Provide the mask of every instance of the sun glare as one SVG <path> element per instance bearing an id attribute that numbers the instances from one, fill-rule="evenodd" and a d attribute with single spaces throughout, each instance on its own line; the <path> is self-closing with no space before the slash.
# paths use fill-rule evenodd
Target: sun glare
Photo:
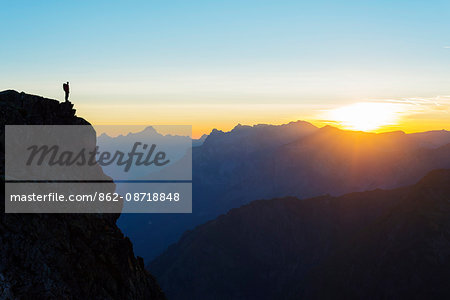
<path id="1" fill-rule="evenodd" d="M 338 123 L 346 129 L 362 131 L 370 131 L 378 129 L 383 126 L 395 125 L 399 119 L 402 111 L 401 105 L 393 103 L 365 102 L 361 102 L 331 110 L 327 112 L 326 117 L 327 119 Z"/>

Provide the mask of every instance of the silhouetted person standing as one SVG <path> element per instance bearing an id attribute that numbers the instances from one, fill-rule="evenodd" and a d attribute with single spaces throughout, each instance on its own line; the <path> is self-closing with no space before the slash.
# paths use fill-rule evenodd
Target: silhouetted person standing
<path id="1" fill-rule="evenodd" d="M 69 82 L 63 84 L 63 89 L 65 93 L 65 101 L 68 102 L 69 94 Z"/>

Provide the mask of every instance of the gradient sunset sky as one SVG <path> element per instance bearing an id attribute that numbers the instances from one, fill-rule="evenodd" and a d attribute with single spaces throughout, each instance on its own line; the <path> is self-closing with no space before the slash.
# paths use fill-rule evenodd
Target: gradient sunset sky
<path id="1" fill-rule="evenodd" d="M 401 130 L 409 132 L 450 128 L 450 1 L 259 1 L 46 1 L 0 1 L 0 90 L 11 89 L 63 100 L 62 82 L 71 81 L 71 99 L 79 115 L 96 124 L 192 124 L 195 137 L 214 129 L 229 130 L 238 123 L 247 124 L 267 123 L 278 124 L 301 119 L 320 126 L 330 124 L 345 128 L 380 131 Z"/>

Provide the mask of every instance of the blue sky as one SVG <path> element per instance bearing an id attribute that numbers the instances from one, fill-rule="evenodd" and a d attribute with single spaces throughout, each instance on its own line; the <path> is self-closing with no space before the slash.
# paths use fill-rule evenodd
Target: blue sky
<path id="1" fill-rule="evenodd" d="M 78 1 L 1 1 L 0 90 L 11 88 L 54 98 L 62 98 L 61 82 L 68 80 L 72 83 L 72 99 L 78 103 L 81 111 L 100 122 L 108 122 L 98 117 L 98 110 L 126 102 L 137 107 L 160 109 L 167 120 L 169 108 L 175 111 L 175 117 L 187 123 L 205 116 L 204 125 L 213 120 L 207 117 L 211 105 L 247 105 L 273 105 L 304 105 L 304 110 L 321 105 L 338 105 L 372 99 L 450 96 L 450 1 Z M 189 112 L 177 111 L 174 107 L 187 104 L 197 108 Z M 289 118 L 280 107 L 280 119 Z M 115 117 L 120 111 L 112 107 L 110 113 Z M 248 124 L 255 119 L 250 115 Z M 246 117 L 241 115 L 236 123 Z"/>

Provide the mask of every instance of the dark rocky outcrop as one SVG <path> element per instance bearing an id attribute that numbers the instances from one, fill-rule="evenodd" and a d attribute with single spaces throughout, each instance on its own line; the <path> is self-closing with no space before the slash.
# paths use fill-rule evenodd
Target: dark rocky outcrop
<path id="1" fill-rule="evenodd" d="M 144 269 L 143 260 L 134 256 L 132 244 L 122 233 L 116 225 L 118 214 L 4 214 L 4 191 L 1 195 L 0 236 L 0 299 L 165 299 L 164 295 L 153 277 Z M 57 101 L 14 91 L 4 91 L 0 93 L 1 151 L 1 175 L 4 182 L 4 125 L 12 124 L 85 125 L 90 125 L 87 121 L 76 116 L 72 103 L 61 103 Z M 106 181 L 110 178 L 103 175 Z"/>
<path id="2" fill-rule="evenodd" d="M 413 186 L 391 190 L 377 190 L 349 194 L 338 197 L 325 196 L 301 200 L 291 197 L 287 198 L 255 201 L 238 209 L 234 209 L 216 219 L 185 233 L 178 243 L 171 246 L 149 266 L 171 299 L 448 299 L 450 295 L 449 281 L 450 275 L 450 170 L 438 170 L 432 172 Z"/>

